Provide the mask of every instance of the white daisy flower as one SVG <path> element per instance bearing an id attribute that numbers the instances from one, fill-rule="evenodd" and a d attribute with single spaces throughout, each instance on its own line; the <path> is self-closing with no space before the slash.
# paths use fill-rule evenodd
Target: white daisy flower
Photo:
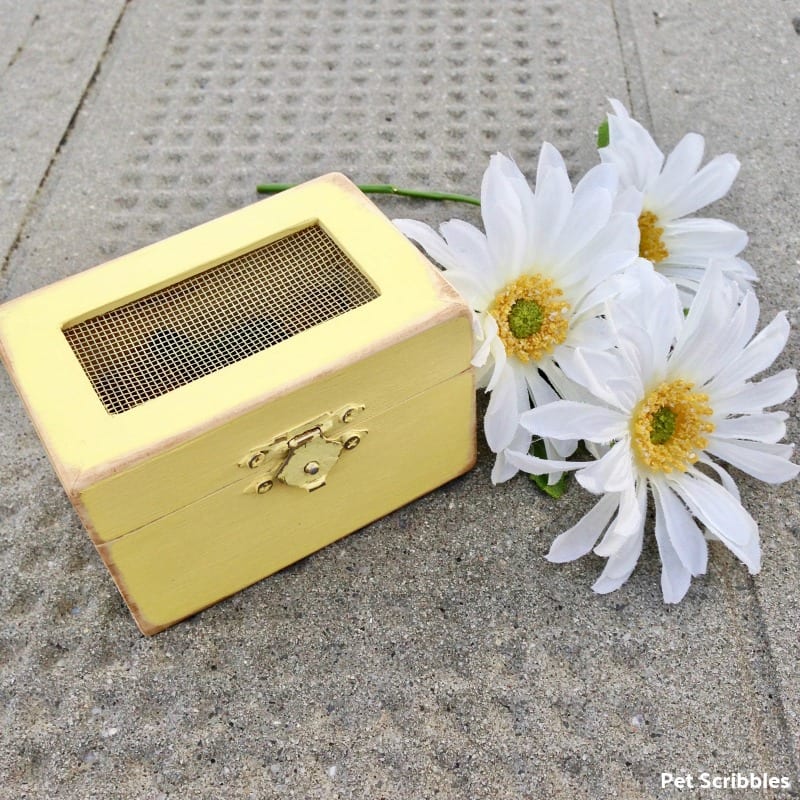
<path id="1" fill-rule="evenodd" d="M 778 484 L 796 476 L 800 468 L 789 461 L 794 446 L 784 443 L 786 412 L 764 410 L 790 398 L 798 387 L 794 370 L 786 370 L 756 382 L 750 379 L 770 366 L 784 347 L 790 328 L 783 312 L 753 338 L 759 315 L 757 297 L 750 291 L 739 304 L 738 291 L 712 263 L 685 320 L 674 287 L 651 270 L 642 270 L 641 293 L 606 304 L 608 317 L 616 332 L 617 348 L 604 352 L 578 352 L 570 363 L 570 375 L 594 395 L 593 403 L 559 401 L 523 414 L 522 425 L 530 431 L 555 438 L 577 439 L 612 445 L 599 460 L 579 463 L 536 459 L 520 451 L 507 456 L 518 467 L 537 474 L 575 469 L 577 480 L 586 490 L 604 496 L 576 525 L 556 538 L 547 557 L 556 563 L 573 560 L 592 551 L 609 559 L 593 590 L 600 593 L 612 592 L 625 582 L 635 567 L 642 548 L 648 489 L 655 505 L 655 535 L 662 562 L 662 589 L 665 602 L 678 603 L 687 591 L 692 577 L 706 572 L 707 543 L 695 519 L 705 526 L 708 537 L 722 541 L 755 574 L 760 570 L 760 548 L 757 524 L 740 503 L 736 484 L 716 458 L 770 484 Z"/>
<path id="2" fill-rule="evenodd" d="M 476 348 L 472 364 L 478 368 L 478 384 L 492 394 L 484 420 L 486 440 L 497 457 L 492 474 L 493 483 L 505 482 L 519 470 L 504 457 L 506 448 L 528 451 L 533 437 L 519 425 L 520 415 L 534 405 L 542 405 L 578 391 L 557 366 L 565 352 L 580 346 L 602 346 L 608 338 L 593 309 L 607 297 L 601 285 L 604 279 L 628 266 L 637 257 L 636 216 L 613 211 L 618 180 L 616 170 L 607 164 L 594 167 L 573 189 L 562 157 L 552 145 L 545 144 L 540 152 L 535 193 L 512 160 L 500 154 L 493 156 L 482 181 L 481 210 L 486 234 L 464 221 L 452 220 L 440 226 L 441 236 L 422 222 L 395 219 L 395 224 L 445 269 L 445 276 L 473 308 Z M 564 458 L 573 452 L 578 442 L 545 442 L 548 456 Z"/>
<path id="3" fill-rule="evenodd" d="M 735 281 L 745 290 L 756 277 L 752 267 L 738 256 L 748 242 L 747 234 L 733 224 L 720 220 L 688 216 L 726 195 L 739 171 L 740 164 L 733 154 L 719 155 L 699 170 L 704 151 L 704 137 L 695 133 L 686 134 L 666 159 L 646 129 L 631 117 L 620 101 L 610 100 L 614 113 L 608 115 L 609 144 L 599 150 L 601 161 L 616 166 L 620 174 L 620 199 L 625 209 L 638 215 L 640 234 L 640 255 L 677 285 L 686 306 L 690 303 L 710 259 L 717 260 L 725 275 Z"/>

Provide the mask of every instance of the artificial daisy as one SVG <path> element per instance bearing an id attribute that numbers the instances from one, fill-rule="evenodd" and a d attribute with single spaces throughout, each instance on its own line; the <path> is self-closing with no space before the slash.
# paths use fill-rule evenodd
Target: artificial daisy
<path id="1" fill-rule="evenodd" d="M 575 347 L 604 345 L 603 323 L 594 311 L 606 296 L 603 280 L 629 266 L 637 257 L 636 216 L 613 211 L 618 181 L 616 169 L 606 164 L 594 167 L 573 190 L 563 159 L 555 148 L 546 143 L 540 152 L 535 192 L 511 159 L 499 154 L 492 157 L 481 184 L 481 211 L 486 234 L 464 221 L 452 220 L 440 225 L 441 236 L 422 222 L 395 219 L 396 225 L 446 270 L 445 275 L 473 308 L 476 345 L 472 364 L 478 368 L 478 384 L 492 394 L 483 423 L 487 442 L 497 457 L 492 474 L 495 484 L 511 478 L 518 469 L 504 457 L 506 448 L 528 451 L 532 436 L 518 424 L 520 415 L 534 404 L 541 405 L 563 397 L 574 397 L 575 388 L 558 367 L 562 355 Z M 545 441 L 548 456 L 564 458 L 575 450 L 577 441 Z"/>
<path id="2" fill-rule="evenodd" d="M 704 151 L 704 137 L 695 133 L 686 134 L 666 159 L 646 129 L 631 117 L 620 101 L 610 100 L 614 113 L 608 114 L 608 145 L 599 149 L 601 161 L 616 166 L 620 174 L 620 201 L 625 209 L 638 215 L 640 235 L 639 254 L 678 286 L 684 304 L 688 305 L 700 282 L 709 260 L 715 259 L 726 276 L 734 280 L 745 290 L 756 277 L 750 265 L 738 256 L 747 244 L 747 234 L 733 224 L 720 220 L 688 216 L 726 195 L 739 171 L 739 162 L 732 153 L 718 156 L 700 169 Z"/>
<path id="3" fill-rule="evenodd" d="M 718 459 L 768 483 L 777 484 L 797 476 L 800 467 L 790 462 L 793 445 L 780 443 L 785 433 L 785 412 L 764 410 L 788 399 L 798 387 L 794 370 L 785 370 L 760 381 L 750 380 L 771 365 L 784 346 L 790 329 L 783 312 L 753 338 L 759 315 L 758 301 L 750 291 L 739 304 L 738 291 L 712 263 L 685 318 L 674 286 L 648 268 L 642 271 L 639 289 L 607 304 L 607 317 L 615 331 L 616 347 L 605 352 L 576 352 L 564 369 L 595 397 L 591 403 L 559 401 L 523 414 L 522 424 L 527 430 L 544 436 L 612 445 L 599 460 L 577 463 L 532 458 L 524 452 L 509 453 L 507 458 L 523 470 L 542 473 L 573 469 L 583 488 L 604 496 L 576 525 L 555 539 L 547 558 L 557 563 L 573 560 L 591 551 L 609 559 L 593 590 L 604 594 L 624 584 L 636 565 L 642 546 L 648 492 L 652 494 L 655 510 L 655 535 L 662 562 L 662 589 L 665 602 L 680 602 L 688 589 L 692 577 L 706 572 L 707 542 L 696 521 L 705 526 L 708 537 L 722 541 L 755 575 L 761 566 L 757 524 L 740 503 L 737 487 Z"/>

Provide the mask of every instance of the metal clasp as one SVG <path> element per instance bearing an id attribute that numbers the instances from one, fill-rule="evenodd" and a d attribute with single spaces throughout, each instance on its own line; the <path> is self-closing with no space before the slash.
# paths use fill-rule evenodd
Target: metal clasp
<path id="1" fill-rule="evenodd" d="M 239 466 L 259 471 L 258 478 L 246 487 L 245 492 L 263 494 L 271 490 L 277 481 L 312 492 L 324 486 L 331 471 L 345 450 L 349 451 L 358 446 L 366 430 L 352 430 L 348 424 L 366 409 L 363 404 L 350 403 L 337 411 L 324 414 L 275 438 L 267 445 L 253 449 L 239 461 Z"/>

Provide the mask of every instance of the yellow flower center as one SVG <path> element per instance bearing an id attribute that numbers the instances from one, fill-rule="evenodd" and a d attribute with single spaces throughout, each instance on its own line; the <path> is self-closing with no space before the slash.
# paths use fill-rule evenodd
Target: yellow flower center
<path id="1" fill-rule="evenodd" d="M 568 332 L 569 324 L 567 316 L 570 306 L 563 298 L 563 292 L 550 279 L 539 274 L 529 274 L 521 277 L 505 286 L 497 295 L 489 308 L 489 312 L 497 322 L 499 336 L 508 355 L 515 355 L 521 362 L 537 361 L 565 340 Z"/>
<path id="2" fill-rule="evenodd" d="M 692 391 L 693 384 L 683 379 L 660 384 L 641 401 L 634 412 L 631 424 L 633 448 L 640 462 L 650 470 L 669 473 L 675 470 L 684 472 L 698 460 L 699 454 L 709 443 L 705 435 L 714 431 L 714 425 L 708 419 L 713 413 L 708 404 L 708 395 Z"/>
<path id="3" fill-rule="evenodd" d="M 652 211 L 645 211 L 638 217 L 638 224 L 640 232 L 640 241 L 639 252 L 640 256 L 656 264 L 668 258 L 669 253 L 662 239 L 664 228 L 658 225 L 659 219 Z"/>

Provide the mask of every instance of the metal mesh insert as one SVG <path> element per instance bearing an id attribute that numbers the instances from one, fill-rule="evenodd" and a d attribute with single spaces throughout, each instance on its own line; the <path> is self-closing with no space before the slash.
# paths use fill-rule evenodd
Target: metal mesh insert
<path id="1" fill-rule="evenodd" d="M 379 294 L 347 256 L 317 224 L 283 238 L 144 297 L 64 329 L 65 336 L 107 411 L 118 414 L 266 349 L 298 333 L 375 299 Z"/>

